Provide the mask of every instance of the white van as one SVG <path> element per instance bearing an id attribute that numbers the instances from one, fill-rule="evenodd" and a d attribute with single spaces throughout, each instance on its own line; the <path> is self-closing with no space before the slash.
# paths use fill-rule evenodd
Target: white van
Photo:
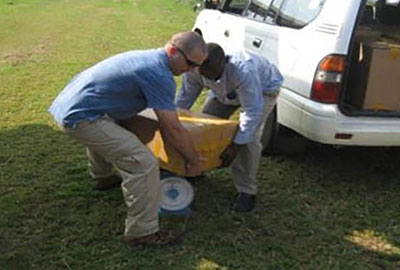
<path id="1" fill-rule="evenodd" d="M 207 42 L 217 42 L 228 52 L 243 48 L 261 54 L 278 66 L 285 79 L 278 101 L 276 110 L 266 122 L 270 127 L 262 140 L 268 151 L 279 151 L 280 147 L 288 143 L 287 135 L 291 133 L 299 134 L 311 141 L 334 145 L 382 146 L 400 146 L 400 7 L 399 0 L 225 0 L 220 1 L 205 1 L 205 8 L 198 15 L 193 30 L 199 32 Z"/>

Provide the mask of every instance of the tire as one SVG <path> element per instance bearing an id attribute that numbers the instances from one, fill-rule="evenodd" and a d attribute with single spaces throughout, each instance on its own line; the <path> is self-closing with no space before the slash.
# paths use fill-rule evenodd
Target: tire
<path id="1" fill-rule="evenodd" d="M 306 151 L 308 140 L 296 132 L 282 125 L 277 122 L 277 112 L 276 107 L 271 114 L 267 117 L 266 121 L 261 139 L 261 142 L 263 149 L 262 151 L 263 155 L 283 154 L 296 153 L 301 153 Z"/>
<path id="2" fill-rule="evenodd" d="M 277 135 L 278 124 L 276 118 L 276 107 L 269 115 L 266 120 L 264 127 L 263 133 L 261 137 L 261 145 L 262 143 L 263 154 L 267 154 L 266 155 L 274 153 L 275 143 Z"/>

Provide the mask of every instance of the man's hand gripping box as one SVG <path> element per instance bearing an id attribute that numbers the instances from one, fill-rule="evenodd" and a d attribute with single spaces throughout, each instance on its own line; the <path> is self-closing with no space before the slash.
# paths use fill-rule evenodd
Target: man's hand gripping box
<path id="1" fill-rule="evenodd" d="M 205 164 L 205 172 L 219 167 L 221 163 L 219 156 L 231 142 L 236 134 L 238 127 L 238 122 L 233 120 L 220 119 L 209 115 L 178 109 L 178 117 L 184 127 L 191 135 L 196 149 L 201 156 L 206 159 Z M 123 121 L 122 125 L 135 134 L 153 153 L 159 160 L 161 168 L 182 176 L 186 175 L 185 162 L 181 155 L 171 146 L 164 142 L 159 129 L 159 124 L 155 113 L 151 110 L 146 110 L 130 119 Z"/>

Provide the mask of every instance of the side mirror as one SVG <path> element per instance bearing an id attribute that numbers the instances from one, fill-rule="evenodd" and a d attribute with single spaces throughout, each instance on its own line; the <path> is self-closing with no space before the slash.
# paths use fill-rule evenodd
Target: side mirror
<path id="1" fill-rule="evenodd" d="M 204 4 L 205 8 L 210 9 L 216 9 L 218 6 L 220 1 L 218 0 L 204 0 Z"/>
<path id="2" fill-rule="evenodd" d="M 200 3 L 198 3 L 194 5 L 193 10 L 195 12 L 199 12 L 201 10 L 202 6 L 202 4 Z"/>
<path id="3" fill-rule="evenodd" d="M 217 9 L 219 5 L 220 0 L 203 0 L 203 4 L 199 3 L 195 4 L 193 8 L 193 9 L 195 12 L 199 12 L 202 8 L 204 5 L 204 8 L 209 9 Z"/>

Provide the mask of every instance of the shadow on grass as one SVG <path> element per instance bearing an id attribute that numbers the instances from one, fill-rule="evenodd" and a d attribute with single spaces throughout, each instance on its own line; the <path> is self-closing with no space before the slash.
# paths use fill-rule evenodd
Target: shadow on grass
<path id="1" fill-rule="evenodd" d="M 213 258 L 229 269 L 244 269 L 244 262 L 248 263 L 248 269 L 398 269 L 400 258 L 400 229 L 398 221 L 400 208 L 398 196 L 400 189 L 400 148 L 375 148 L 357 147 L 336 149 L 328 146 L 316 145 L 308 152 L 301 155 L 264 157 L 259 172 L 260 188 L 258 198 L 258 207 L 252 215 L 229 215 L 225 212 L 234 193 L 228 171 L 212 172 L 208 183 L 197 188 L 203 189 L 197 196 L 196 204 L 201 204 L 198 208 L 204 207 L 212 213 L 202 213 L 219 224 L 213 226 L 221 229 L 221 242 L 229 242 L 234 248 L 233 259 L 221 260 L 217 254 L 212 254 L 207 258 Z M 204 246 L 212 247 L 212 240 Z M 264 268 L 258 265 L 264 263 Z"/>
<path id="2" fill-rule="evenodd" d="M 294 239 L 293 246 L 301 256 L 300 262 L 304 260 L 308 261 L 310 269 L 398 269 L 400 238 L 400 228 L 397 221 L 400 216 L 399 194 L 400 190 L 400 148 L 389 148 L 347 147 L 338 149 L 322 145 L 314 145 L 308 152 L 302 155 L 274 157 L 264 159 L 264 167 L 261 171 L 264 204 L 276 215 L 280 230 L 287 233 Z M 296 244 L 298 240 L 303 244 Z"/>
<path id="3" fill-rule="evenodd" d="M 106 238 L 110 235 L 120 235 L 123 230 L 124 210 L 122 197 L 119 190 L 113 190 L 107 193 L 93 192 L 87 170 L 87 163 L 84 148 L 75 143 L 60 131 L 44 125 L 27 125 L 14 129 L 5 130 L 0 133 L 0 217 L 0 269 L 37 269 L 34 265 L 45 266 L 38 269 L 66 269 L 61 254 L 67 245 L 84 245 L 96 240 Z M 105 235 L 95 229 L 99 226 L 108 230 Z M 119 220 L 118 224 L 114 224 L 114 220 Z"/>
<path id="4" fill-rule="evenodd" d="M 92 192 L 84 149 L 59 131 L 45 125 L 26 125 L 18 128 L 1 131 L 0 137 L 0 269 L 215 269 L 393 269 L 397 269 L 400 256 L 399 194 L 400 190 L 399 175 L 400 149 L 372 148 L 348 148 L 338 149 L 322 146 L 316 146 L 304 155 L 264 157 L 258 174 L 260 185 L 257 208 L 251 214 L 232 214 L 228 209 L 234 193 L 228 169 L 214 170 L 205 178 L 194 183 L 196 197 L 192 207 L 193 216 L 189 218 L 177 217 L 162 218 L 160 225 L 186 232 L 184 243 L 180 246 L 157 249 L 128 248 L 121 240 L 126 209 L 119 188 L 106 192 Z"/>

